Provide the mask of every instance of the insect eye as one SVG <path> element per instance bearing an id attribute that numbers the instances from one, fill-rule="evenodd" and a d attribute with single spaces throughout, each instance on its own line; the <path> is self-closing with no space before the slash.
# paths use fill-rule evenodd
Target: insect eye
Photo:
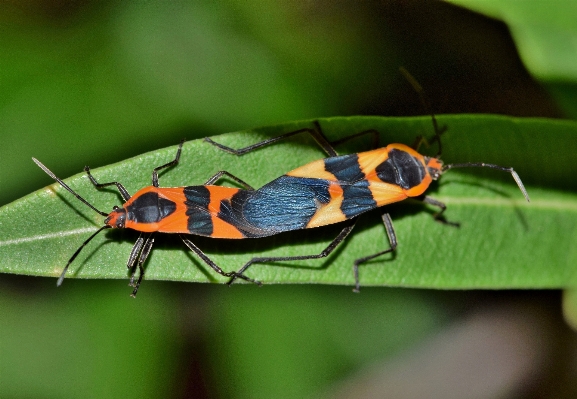
<path id="1" fill-rule="evenodd" d="M 119 207 L 115 205 L 114 207 L 113 205 L 113 211 L 115 211 L 119 209 Z"/>

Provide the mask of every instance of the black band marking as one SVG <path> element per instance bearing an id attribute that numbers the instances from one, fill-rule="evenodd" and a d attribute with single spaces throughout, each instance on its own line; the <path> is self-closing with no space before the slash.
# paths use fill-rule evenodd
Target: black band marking
<path id="1" fill-rule="evenodd" d="M 341 210 L 345 216 L 349 219 L 376 207 L 376 203 L 369 188 L 369 182 L 365 179 L 365 175 L 362 171 L 359 163 L 357 154 L 351 154 L 342 156 L 329 158 L 325 159 L 325 170 L 331 173 L 337 178 L 338 182 L 343 190 L 343 201 L 341 206 Z"/>
<path id="2" fill-rule="evenodd" d="M 184 188 L 184 192 L 186 199 L 185 204 L 187 209 L 186 214 L 188 218 L 187 227 L 190 233 L 199 235 L 210 236 L 213 232 L 214 229 L 211 216 L 208 210 L 208 207 L 210 203 L 210 191 L 205 186 L 189 186 Z"/>

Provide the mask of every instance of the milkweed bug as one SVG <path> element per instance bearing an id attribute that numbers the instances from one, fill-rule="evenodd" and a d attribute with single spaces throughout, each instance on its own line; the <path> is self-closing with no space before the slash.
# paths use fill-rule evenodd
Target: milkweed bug
<path id="1" fill-rule="evenodd" d="M 131 271 L 130 284 L 133 288 L 132 297 L 136 295 L 144 275 L 144 264 L 152 249 L 155 232 L 178 234 L 186 246 L 195 253 L 208 265 L 218 273 L 226 277 L 241 278 L 254 283 L 260 284 L 259 282 L 233 272 L 225 272 L 187 238 L 182 234 L 193 234 L 218 238 L 245 238 L 234 226 L 218 217 L 220 203 L 245 190 L 211 185 L 225 175 L 231 178 L 248 190 L 254 190 L 247 183 L 225 171 L 218 172 L 203 185 L 171 188 L 160 188 L 158 180 L 158 171 L 176 165 L 179 161 L 184 139 L 179 146 L 174 160 L 154 169 L 152 173 L 152 186 L 145 187 L 132 196 L 128 192 L 124 186 L 118 182 L 100 183 L 93 177 L 88 166 L 84 169 L 92 184 L 98 189 L 115 185 L 125 202 L 122 207 L 114 206 L 112 212 L 108 213 L 100 211 L 73 190 L 37 159 L 31 158 L 42 170 L 83 203 L 106 218 L 103 226 L 90 236 L 74 253 L 64 268 L 57 282 L 60 287 L 70 265 L 86 245 L 103 230 L 113 228 L 128 228 L 141 232 L 130 253 L 127 266 Z M 135 276 L 137 268 L 140 275 L 135 283 Z"/>
<path id="2" fill-rule="evenodd" d="M 438 141 L 438 154 L 434 157 L 424 156 L 416 151 L 423 139 L 416 140 L 414 149 L 404 144 L 392 144 L 366 152 L 339 156 L 333 146 L 364 134 L 373 134 L 378 144 L 378 132 L 374 130 L 364 131 L 331 143 L 323 134 L 317 121 L 314 129 L 303 129 L 265 140 L 241 149 L 233 149 L 206 138 L 207 142 L 229 153 L 239 156 L 300 133 L 308 133 L 330 157 L 315 161 L 291 171 L 253 192 L 242 192 L 234 195 L 231 201 L 240 204 L 227 215 L 220 216 L 238 227 L 241 222 L 260 229 L 274 229 L 278 232 L 318 227 L 348 221 L 337 237 L 319 254 L 287 257 L 261 257 L 253 258 L 237 271 L 238 275 L 231 278 L 229 284 L 244 273 L 253 263 L 314 259 L 326 257 L 344 240 L 354 227 L 358 216 L 376 208 L 381 208 L 381 216 L 391 248 L 355 260 L 353 266 L 356 293 L 360 290 L 359 265 L 380 256 L 394 251 L 398 244 L 390 215 L 382 206 L 412 197 L 440 209 L 434 216 L 437 221 L 458 227 L 458 224 L 446 221 L 443 216 L 446 209 L 445 204 L 424 194 L 432 182 L 449 169 L 468 167 L 486 167 L 510 173 L 528 202 L 529 196 L 518 174 L 511 168 L 485 163 L 443 164 L 440 157 L 442 151 L 441 138 L 444 128 L 439 128 L 435 116 L 431 113 L 435 134 L 431 142 Z M 419 94 L 424 106 L 428 106 L 421 87 L 407 71 L 402 69 L 403 73 Z"/>
<path id="3" fill-rule="evenodd" d="M 179 146 L 174 160 L 152 170 L 152 186 L 143 188 L 131 197 L 126 189 L 118 182 L 98 183 L 86 166 L 85 171 L 96 189 L 115 185 L 126 203 L 121 207 L 115 206 L 109 215 L 97 209 L 74 191 L 34 157 L 34 162 L 63 187 L 92 209 L 105 217 L 104 225 L 88 238 L 75 252 L 63 270 L 57 284 L 61 284 L 69 266 L 85 246 L 102 230 L 110 228 L 130 228 L 141 233 L 130 254 L 127 267 L 132 270 L 130 283 L 134 288 L 132 296 L 136 295 L 144 274 L 144 264 L 152 248 L 155 232 L 178 233 L 185 245 L 194 252 L 208 265 L 218 273 L 231 278 L 230 285 L 237 277 L 257 284 L 261 283 L 243 274 L 252 264 L 279 261 L 294 261 L 326 257 L 345 239 L 355 226 L 358 216 L 379 207 L 391 248 L 356 260 L 353 266 L 356 292 L 360 287 L 358 265 L 397 249 L 397 240 L 390 215 L 381 207 L 412 197 L 439 208 L 435 220 L 447 223 L 442 216 L 447 207 L 442 203 L 423 194 L 432 182 L 449 169 L 464 167 L 486 167 L 510 173 L 528 202 L 529 197 L 518 175 L 513 169 L 486 163 L 443 164 L 440 158 L 442 129 L 438 128 L 435 117 L 431 112 L 435 133 L 432 141 L 438 141 L 439 151 L 435 157 L 424 156 L 416 152 L 421 141 L 417 141 L 414 148 L 401 144 L 395 144 L 365 152 L 339 156 L 333 146 L 364 134 L 373 134 L 378 144 L 378 132 L 372 130 L 361 132 L 331 143 L 323 134 L 317 121 L 314 129 L 304 128 L 236 150 L 205 138 L 207 142 L 232 154 L 241 155 L 286 138 L 303 133 L 310 134 L 330 157 L 312 162 L 287 173 L 256 190 L 242 180 L 226 171 L 219 171 L 203 185 L 171 188 L 159 188 L 158 171 L 176 165 L 180 158 L 183 142 Z M 319 254 L 284 257 L 254 257 L 236 272 L 225 272 L 187 238 L 182 234 L 190 234 L 218 238 L 236 239 L 265 237 L 283 232 L 330 225 L 344 221 L 345 226 L 324 250 Z M 211 185 L 225 174 L 246 188 L 240 189 Z M 140 274 L 136 283 L 134 279 L 137 268 Z M 424 104 L 424 96 L 419 92 Z"/>

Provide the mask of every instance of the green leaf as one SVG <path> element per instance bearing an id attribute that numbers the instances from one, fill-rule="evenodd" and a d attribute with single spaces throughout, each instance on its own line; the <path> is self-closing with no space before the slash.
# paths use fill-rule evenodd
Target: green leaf
<path id="1" fill-rule="evenodd" d="M 435 223 L 431 215 L 436 211 L 414 200 L 390 206 L 399 244 L 395 259 L 384 256 L 361 266 L 361 285 L 375 285 L 450 288 L 542 288 L 565 287 L 575 283 L 577 224 L 577 181 L 574 177 L 574 155 L 577 151 L 577 124 L 559 120 L 523 119 L 486 115 L 439 116 L 439 122 L 450 127 L 443 137 L 443 159 L 446 163 L 485 162 L 514 167 L 526 185 L 532 202 L 526 202 L 509 174 L 480 168 L 451 170 L 429 189 L 428 194 L 447 204 L 446 219 L 461 223 L 460 229 Z M 55 183 L 0 209 L 0 227 L 4 235 L 0 245 L 0 272 L 57 277 L 73 252 L 104 220 Z M 239 157 L 223 152 L 200 139 L 185 143 L 180 165 L 160 174 L 161 186 L 199 185 L 219 170 L 227 170 L 257 188 L 290 170 L 323 156 L 322 151 L 308 137 L 295 137 Z M 327 259 L 252 266 L 246 274 L 267 283 L 300 283 L 353 284 L 352 265 L 355 259 L 386 249 L 389 245 L 377 211 L 364 215 L 349 238 Z M 264 239 L 218 240 L 191 236 L 192 240 L 226 271 L 237 270 L 253 256 L 291 256 L 318 253 L 337 235 L 340 225 L 281 234 Z M 113 230 L 102 234 L 90 243 L 71 266 L 68 278 L 127 278 L 126 261 L 138 233 Z M 177 236 L 159 234 L 147 266 L 146 279 L 189 281 L 225 281 L 185 248 Z M 319 120 L 325 133 L 331 140 L 368 129 L 380 130 L 382 143 L 400 142 L 411 144 L 417 135 L 431 135 L 430 118 L 349 117 Z M 94 170 L 93 174 L 100 182 L 119 181 L 132 193 L 149 184 L 152 169 L 173 159 L 176 150 L 174 146 Z M 310 120 L 216 136 L 215 141 L 237 148 L 310 125 Z M 113 205 L 121 205 L 121 198 L 113 189 L 108 193 L 94 189 L 83 173 L 65 180 L 71 187 L 101 210 L 110 210 Z M 368 140 L 360 138 L 338 148 L 343 154 L 369 148 Z M 434 155 L 437 147 L 422 150 Z M 47 165 L 57 175 L 58 165 Z"/>
<path id="2" fill-rule="evenodd" d="M 534 76 L 542 80 L 573 81 L 577 80 L 577 25 L 574 17 L 577 13 L 577 3 L 570 1 L 547 2 L 543 1 L 518 1 L 512 0 L 498 1 L 470 0 L 452 0 L 451 2 L 504 21 L 509 27 L 517 45 L 521 57 L 524 63 Z"/>

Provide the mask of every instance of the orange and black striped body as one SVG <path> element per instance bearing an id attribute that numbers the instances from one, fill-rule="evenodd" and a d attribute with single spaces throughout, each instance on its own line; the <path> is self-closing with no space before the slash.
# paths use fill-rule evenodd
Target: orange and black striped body
<path id="1" fill-rule="evenodd" d="M 122 208 L 118 207 L 110 213 L 105 222 L 108 226 L 121 228 L 125 227 L 138 231 L 148 233 L 155 232 L 170 233 L 191 234 L 216 238 L 246 238 L 235 226 L 221 220 L 219 216 L 221 203 L 225 202 L 243 189 L 207 185 L 170 188 L 163 188 L 151 186 L 146 187 L 137 192 L 127 201 L 123 204 Z"/>
<path id="2" fill-rule="evenodd" d="M 441 172 L 442 164 L 439 159 L 424 157 L 409 147 L 401 144 L 392 144 L 386 147 L 371 151 L 322 159 L 296 169 L 253 191 L 219 186 L 192 186 L 176 188 L 160 188 L 149 186 L 139 191 L 122 206 L 112 212 L 105 223 L 113 227 L 125 227 L 144 232 L 184 233 L 210 237 L 234 239 L 264 237 L 287 231 L 323 226 L 347 220 L 384 205 L 421 195 Z"/>
<path id="3" fill-rule="evenodd" d="M 339 156 L 321 131 L 319 124 L 315 123 L 316 129 L 301 129 L 237 150 L 224 146 L 206 138 L 207 142 L 229 153 L 240 155 L 299 133 L 309 133 L 330 157 L 309 163 L 283 175 L 256 190 L 239 178 L 224 170 L 219 171 L 202 185 L 170 188 L 159 188 L 158 171 L 178 164 L 184 141 L 179 144 L 175 159 L 152 170 L 152 186 L 145 187 L 132 196 L 120 182 L 99 183 L 91 174 L 89 167 L 84 167 L 88 178 L 97 189 L 115 185 L 125 202 L 122 207 L 114 207 L 111 213 L 100 211 L 78 194 L 39 161 L 33 158 L 34 162 L 46 173 L 84 204 L 106 218 L 103 226 L 90 236 L 74 253 L 64 268 L 57 282 L 60 286 L 68 268 L 84 247 L 103 230 L 111 228 L 129 228 L 141 232 L 133 247 L 126 266 L 131 272 L 130 283 L 134 288 L 132 296 L 136 295 L 144 274 L 144 266 L 154 243 L 154 233 L 177 233 L 185 245 L 217 273 L 230 279 L 229 284 L 238 278 L 254 283 L 261 283 L 243 274 L 252 264 L 281 261 L 316 259 L 328 256 L 351 232 L 359 215 L 374 209 L 412 197 L 419 197 L 424 202 L 440 209 L 434 216 L 437 221 L 456 226 L 441 217 L 446 208 L 443 203 L 423 195 L 431 183 L 447 170 L 462 167 L 486 167 L 510 173 L 529 202 L 529 197 L 518 175 L 513 169 L 486 163 L 443 164 L 439 157 L 426 157 L 404 144 L 391 144 L 385 147 L 361 153 Z M 322 252 L 317 254 L 282 257 L 254 257 L 237 271 L 226 272 L 214 262 L 185 235 L 191 234 L 213 238 L 236 239 L 264 237 L 284 232 L 318 227 L 347 221 L 341 231 Z M 360 264 L 395 250 L 397 241 L 390 215 L 382 209 L 381 215 L 390 244 L 389 248 L 356 260 L 353 265 L 356 292 L 360 286 L 358 268 Z M 245 188 L 243 189 L 212 185 L 224 174 Z M 366 133 L 379 133 L 371 130 L 348 137 L 353 138 Z M 436 129 L 435 139 L 440 143 L 440 131 Z M 135 281 L 136 270 L 141 273 Z"/>

